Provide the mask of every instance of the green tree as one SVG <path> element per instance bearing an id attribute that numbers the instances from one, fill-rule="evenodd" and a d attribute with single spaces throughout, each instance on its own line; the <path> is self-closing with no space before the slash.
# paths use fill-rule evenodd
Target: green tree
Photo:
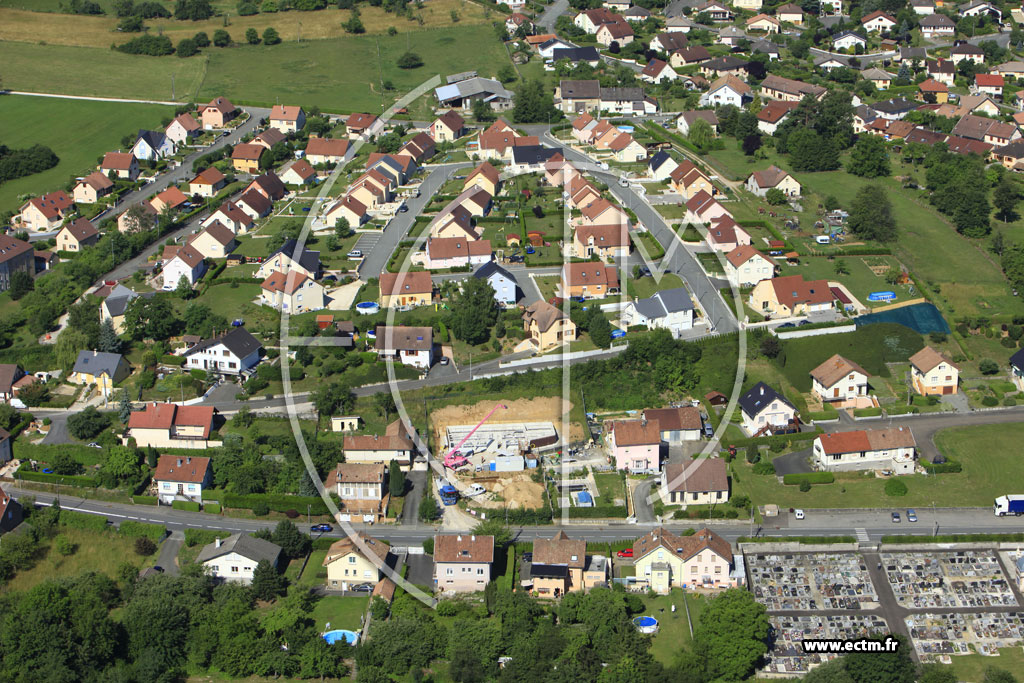
<path id="1" fill-rule="evenodd" d="M 109 419 L 107 415 L 99 412 L 94 406 L 87 406 L 84 410 L 68 417 L 67 422 L 68 432 L 75 438 L 81 440 L 85 440 L 93 438 L 109 426 Z"/>
<path id="2" fill-rule="evenodd" d="M 982 683 L 1017 683 L 1017 679 L 1014 675 L 1007 671 L 993 666 L 990 666 L 985 669 Z"/>
<path id="3" fill-rule="evenodd" d="M 498 71 L 498 79 L 503 83 L 508 83 L 517 79 L 517 74 L 514 68 L 511 65 L 507 64 Z"/>
<path id="4" fill-rule="evenodd" d="M 407 70 L 410 69 L 414 69 L 423 66 L 424 63 L 421 57 L 415 53 L 411 52 L 405 52 L 396 60 L 396 64 L 399 68 Z"/>
<path id="5" fill-rule="evenodd" d="M 40 406 L 50 400 L 50 388 L 45 382 L 36 382 L 23 388 L 19 391 L 18 396 L 23 403 L 29 407 L 35 407 Z"/>
<path id="6" fill-rule="evenodd" d="M 54 540 L 54 546 L 60 555 L 67 556 L 73 555 L 77 548 L 76 544 L 67 536 L 63 534 L 60 534 Z"/>
<path id="7" fill-rule="evenodd" d="M 339 218 L 336 223 L 334 230 L 335 236 L 339 239 L 343 239 L 350 236 L 352 232 L 349 222 L 344 218 Z"/>
<path id="8" fill-rule="evenodd" d="M 347 384 L 337 382 L 321 385 L 313 392 L 312 401 L 319 414 L 325 416 L 340 414 L 350 414 L 355 404 L 355 397 L 351 389 Z"/>
<path id="9" fill-rule="evenodd" d="M 225 29 L 219 29 L 214 32 L 212 41 L 215 47 L 228 47 L 231 43 L 231 36 Z"/>
<path id="10" fill-rule="evenodd" d="M 709 123 L 703 119 L 697 119 L 690 125 L 687 136 L 689 141 L 702 153 L 707 153 L 711 148 L 714 138 L 714 133 Z"/>
<path id="11" fill-rule="evenodd" d="M 279 34 L 273 27 L 269 27 L 264 30 L 262 37 L 264 44 L 269 45 L 275 45 L 282 42 Z"/>
<path id="12" fill-rule="evenodd" d="M 844 259 L 836 259 L 834 263 L 833 269 L 836 275 L 848 275 L 850 272 L 848 265 Z"/>
<path id="13" fill-rule="evenodd" d="M 846 165 L 847 172 L 862 177 L 873 178 L 891 175 L 891 171 L 888 153 L 885 142 L 882 137 L 874 135 L 866 135 L 861 137 L 853 147 L 850 158 Z"/>
<path id="14" fill-rule="evenodd" d="M 177 57 L 185 58 L 193 56 L 199 53 L 199 49 L 193 38 L 184 38 L 177 43 L 176 50 Z"/>
<path id="15" fill-rule="evenodd" d="M 520 85 L 515 95 L 512 116 L 514 123 L 548 123 L 556 121 L 562 118 L 562 114 L 554 105 L 552 92 L 539 80 L 525 80 Z"/>
<path id="16" fill-rule="evenodd" d="M 396 410 L 395 400 L 390 391 L 385 391 L 374 394 L 374 401 L 386 423 L 390 414 Z"/>
<path id="17" fill-rule="evenodd" d="M 290 558 L 295 559 L 305 556 L 310 551 L 312 543 L 309 536 L 299 531 L 295 524 L 288 520 L 281 520 L 275 528 L 271 540 L 282 548 L 282 552 Z"/>
<path id="18" fill-rule="evenodd" d="M 605 316 L 601 313 L 599 308 L 596 308 L 591 318 L 587 329 L 594 344 L 600 348 L 609 348 L 612 340 L 611 336 L 612 332 L 611 326 Z"/>
<path id="19" fill-rule="evenodd" d="M 181 20 L 189 20 L 196 21 L 208 19 L 214 15 L 214 10 L 211 4 L 210 0 L 177 0 L 175 7 L 174 14 L 175 18 Z"/>
<path id="20" fill-rule="evenodd" d="M 343 29 L 348 33 L 355 34 L 361 34 L 365 32 L 365 28 L 362 22 L 357 9 L 353 9 L 353 13 L 347 21 L 342 24 Z"/>
<path id="21" fill-rule="evenodd" d="M 34 290 L 34 278 L 28 273 L 21 270 L 16 270 L 10 277 L 9 293 L 12 300 L 18 301 L 29 292 Z"/>
<path id="22" fill-rule="evenodd" d="M 999 182 L 993 190 L 993 203 L 996 209 L 998 217 L 1005 222 L 1015 220 L 1016 216 L 1016 207 L 1020 199 L 1020 193 L 1016 183 L 1011 178 L 1009 174 L 1003 174 Z"/>
<path id="23" fill-rule="evenodd" d="M 896 237 L 896 224 L 892 212 L 892 206 L 885 192 L 880 186 L 872 185 L 866 185 L 859 190 L 852 203 L 848 220 L 851 231 L 859 237 L 883 242 L 893 241 Z"/>
<path id="24" fill-rule="evenodd" d="M 106 459 L 102 466 L 101 471 L 116 480 L 121 481 L 136 478 L 141 472 L 139 456 L 135 449 L 124 446 L 116 446 L 107 449 Z"/>
<path id="25" fill-rule="evenodd" d="M 507 546 L 512 540 L 512 532 L 502 519 L 496 517 L 477 523 L 472 532 L 477 535 L 489 535 L 494 537 L 494 544 L 496 548 L 502 548 Z"/>
<path id="26" fill-rule="evenodd" d="M 429 492 L 425 492 L 419 504 L 418 511 L 418 519 L 423 522 L 431 523 L 440 518 L 440 511 L 433 495 Z"/>
<path id="27" fill-rule="evenodd" d="M 452 313 L 451 328 L 456 337 L 469 344 L 474 345 L 485 342 L 489 337 L 491 328 L 497 319 L 498 311 L 494 290 L 486 280 L 481 278 L 468 278 L 462 281 L 462 291 L 452 298 L 451 309 Z"/>
<path id="28" fill-rule="evenodd" d="M 744 680 L 752 673 L 756 664 L 766 653 L 770 627 L 764 606 L 758 603 L 750 592 L 740 589 L 728 589 L 707 603 L 701 616 L 700 624 L 694 635 L 696 650 L 700 655 L 711 678 L 715 680 L 730 681 Z"/>
<path id="29" fill-rule="evenodd" d="M 166 340 L 173 334 L 180 324 L 169 301 L 165 296 L 145 297 L 140 296 L 132 300 L 126 308 L 124 322 L 124 328 L 129 336 L 136 340 L 149 338 L 157 340 Z"/>
<path id="30" fill-rule="evenodd" d="M 300 678 L 341 678 L 347 675 L 348 669 L 344 662 L 344 658 L 348 655 L 348 648 L 339 644 L 330 645 L 322 638 L 316 637 L 309 640 L 303 647 L 300 653 Z M 363 675 L 363 667 L 360 667 L 360 680 Z"/>
<path id="31" fill-rule="evenodd" d="M 266 560 L 260 560 L 254 570 L 251 586 L 254 595 L 257 599 L 265 601 L 273 600 L 278 597 L 284 595 L 287 585 L 285 577 L 281 575 L 273 564 Z"/>
<path id="32" fill-rule="evenodd" d="M 959 197 L 952 214 L 954 224 L 958 232 L 967 237 L 974 238 L 984 237 L 991 232 L 990 216 L 991 210 L 986 191 L 979 187 L 960 187 Z"/>
<path id="33" fill-rule="evenodd" d="M 897 635 L 898 646 L 895 652 L 876 652 L 852 653 L 844 657 L 846 669 L 855 683 L 911 683 L 915 681 L 916 667 L 910 656 L 910 646 L 904 637 Z"/>
<path id="34" fill-rule="evenodd" d="M 472 105 L 472 112 L 473 118 L 480 122 L 489 122 L 493 121 L 498 117 L 491 107 L 482 99 L 474 99 Z"/>
<path id="35" fill-rule="evenodd" d="M 934 663 L 922 666 L 918 675 L 917 683 L 957 683 L 958 679 L 953 672 L 952 667 Z"/>
<path id="36" fill-rule="evenodd" d="M 396 461 L 392 460 L 388 468 L 389 484 L 389 491 L 391 496 L 400 497 L 405 494 L 406 480 L 405 474 L 401 469 Z"/>
<path id="37" fill-rule="evenodd" d="M 120 354 L 123 347 L 122 341 L 117 334 L 114 327 L 112 318 L 105 318 L 102 322 L 100 326 L 98 342 L 98 350 L 102 352 Z"/>
<path id="38" fill-rule="evenodd" d="M 770 188 L 765 195 L 765 199 L 769 205 L 776 206 L 785 204 L 787 199 L 785 193 L 781 190 L 777 188 Z"/>
<path id="39" fill-rule="evenodd" d="M 830 138 L 823 138 L 815 129 L 799 128 L 788 135 L 786 143 L 791 163 L 794 171 L 821 171 L 834 170 L 839 167 L 839 155 L 834 141 Z"/>
<path id="40" fill-rule="evenodd" d="M 246 41 L 251 45 L 256 45 L 260 42 L 260 38 L 257 29 L 253 28 L 246 29 L 245 35 Z"/>
<path id="41" fill-rule="evenodd" d="M 199 48 L 204 48 L 209 46 L 211 42 L 209 37 L 207 33 L 203 31 L 199 31 L 192 39 Z"/>

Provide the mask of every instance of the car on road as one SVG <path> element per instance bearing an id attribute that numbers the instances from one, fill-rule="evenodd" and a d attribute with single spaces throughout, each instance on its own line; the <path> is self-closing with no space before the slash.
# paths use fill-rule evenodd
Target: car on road
<path id="1" fill-rule="evenodd" d="M 901 517 L 899 512 L 892 512 L 891 517 L 892 524 L 893 523 L 900 523 L 901 521 Z"/>
<path id="2" fill-rule="evenodd" d="M 439 361 L 441 365 L 448 365 L 450 361 L 449 357 L 445 356 L 442 356 Z"/>
<path id="3" fill-rule="evenodd" d="M 398 207 L 398 211 L 399 213 L 403 213 L 408 212 L 408 207 L 404 204 L 403 204 Z"/>
<path id="4" fill-rule="evenodd" d="M 794 511 L 794 515 L 795 519 L 799 520 L 803 520 L 805 517 L 805 513 L 803 509 L 797 509 Z"/>
<path id="5" fill-rule="evenodd" d="M 321 533 L 330 532 L 334 529 L 331 525 L 324 523 L 322 524 L 318 524 L 310 526 L 310 531 L 313 533 Z"/>
<path id="6" fill-rule="evenodd" d="M 361 250 L 353 250 L 348 252 L 346 256 L 350 259 L 359 259 L 363 257 Z"/>
<path id="7" fill-rule="evenodd" d="M 634 553 L 632 548 L 628 548 L 618 551 L 616 554 L 618 558 L 634 558 Z"/>
<path id="8" fill-rule="evenodd" d="M 625 178 L 620 178 L 619 181 L 619 185 L 622 187 L 629 187 L 629 181 Z"/>
<path id="9" fill-rule="evenodd" d="M 352 586 L 350 589 L 351 592 L 372 592 L 373 588 L 372 584 L 358 584 L 360 585 Z"/>
<path id="10" fill-rule="evenodd" d="M 916 523 L 918 520 L 915 509 L 909 509 L 906 511 L 907 521 L 911 523 Z"/>

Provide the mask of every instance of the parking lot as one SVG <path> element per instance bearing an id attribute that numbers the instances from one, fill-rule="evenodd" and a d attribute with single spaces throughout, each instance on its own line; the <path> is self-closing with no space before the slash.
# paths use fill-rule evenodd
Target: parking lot
<path id="1" fill-rule="evenodd" d="M 365 232 L 361 233 L 353 247 L 353 251 L 361 251 L 364 258 L 373 250 L 380 241 L 383 233 L 374 231 L 375 232 Z"/>
<path id="2" fill-rule="evenodd" d="M 878 604 L 878 596 L 869 574 L 866 562 L 858 553 L 795 553 L 791 554 L 759 554 L 746 556 L 751 588 L 756 598 L 771 611 L 797 611 L 874 609 Z"/>
<path id="3" fill-rule="evenodd" d="M 770 621 L 775 637 L 774 646 L 767 658 L 767 664 L 761 672 L 774 675 L 806 673 L 813 666 L 823 663 L 837 656 L 817 653 L 805 654 L 801 642 L 807 639 L 852 639 L 888 633 L 890 629 L 884 619 L 875 615 L 850 614 L 846 615 L 807 615 L 803 616 L 787 615 L 771 615 Z"/>
<path id="4" fill-rule="evenodd" d="M 965 551 L 901 553 L 882 553 L 881 558 L 887 579 L 899 604 L 904 607 L 916 609 L 971 607 L 977 608 L 997 606 L 1002 607 L 1019 606 L 994 551 Z"/>

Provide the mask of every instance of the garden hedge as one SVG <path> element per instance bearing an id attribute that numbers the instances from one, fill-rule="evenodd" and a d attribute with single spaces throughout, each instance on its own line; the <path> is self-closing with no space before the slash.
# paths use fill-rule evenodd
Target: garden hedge
<path id="1" fill-rule="evenodd" d="M 60 484 L 83 488 L 97 488 L 99 484 L 98 480 L 92 477 L 81 475 L 61 475 L 53 473 L 48 474 L 40 472 L 24 471 L 20 467 L 13 477 L 18 480 L 31 481 L 50 484 Z"/>
<path id="2" fill-rule="evenodd" d="M 571 507 L 568 512 L 570 518 L 586 518 L 590 519 L 597 518 L 627 518 L 627 511 L 625 506 L 604 505 L 589 507 Z"/>
<path id="3" fill-rule="evenodd" d="M 804 482 L 811 484 L 830 484 L 834 482 L 834 475 L 830 472 L 813 472 L 809 473 L 797 473 L 784 475 L 783 482 L 786 485 L 799 485 Z"/>
<path id="4" fill-rule="evenodd" d="M 150 505 L 154 506 L 158 505 L 158 497 L 154 496 L 140 495 L 131 496 L 133 504 Z"/>
<path id="5" fill-rule="evenodd" d="M 309 505 L 309 513 L 316 515 L 331 514 L 324 502 L 319 496 L 295 496 L 279 494 L 252 494 L 244 495 L 224 492 L 220 497 L 220 501 L 223 506 L 229 508 L 241 508 L 253 510 L 256 505 L 264 504 L 270 511 L 283 512 L 293 509 L 299 511 L 305 511 Z"/>
<path id="6" fill-rule="evenodd" d="M 105 531 L 108 527 L 108 520 L 104 516 L 78 512 L 71 510 L 61 509 L 59 519 L 59 525 L 63 527 L 96 531 Z"/>
<path id="7" fill-rule="evenodd" d="M 168 529 L 163 525 L 126 520 L 121 522 L 118 528 L 118 532 L 122 535 L 133 537 L 147 537 L 155 543 L 159 542 L 166 534 Z"/>
<path id="8" fill-rule="evenodd" d="M 174 509 L 195 512 L 200 512 L 200 503 L 193 501 L 182 501 L 176 500 L 172 502 L 172 508 Z"/>
<path id="9" fill-rule="evenodd" d="M 209 503 L 204 503 L 203 508 L 205 512 L 213 514 L 220 514 L 222 510 L 222 506 L 218 503 L 208 502 Z"/>

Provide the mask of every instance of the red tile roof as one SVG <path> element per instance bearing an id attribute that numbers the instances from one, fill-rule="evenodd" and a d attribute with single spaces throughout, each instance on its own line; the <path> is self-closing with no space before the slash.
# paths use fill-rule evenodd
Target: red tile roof
<path id="1" fill-rule="evenodd" d="M 131 166 L 135 159 L 133 153 L 113 152 L 106 153 L 101 164 L 101 169 L 124 171 L 130 170 Z"/>
<path id="2" fill-rule="evenodd" d="M 206 477 L 210 464 L 210 457 L 163 455 L 158 458 L 158 463 L 153 475 L 154 481 L 165 481 L 191 483 L 202 483 Z"/>

